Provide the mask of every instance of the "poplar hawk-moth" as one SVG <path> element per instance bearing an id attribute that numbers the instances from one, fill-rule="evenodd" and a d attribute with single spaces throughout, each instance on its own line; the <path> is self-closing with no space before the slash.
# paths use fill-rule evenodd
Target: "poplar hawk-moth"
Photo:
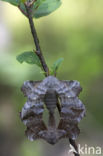
<path id="1" fill-rule="evenodd" d="M 58 80 L 56 77 L 52 76 L 48 76 L 42 81 L 25 81 L 22 87 L 22 91 L 27 98 L 27 101 L 22 109 L 22 110 L 20 114 L 21 119 L 26 127 L 27 127 L 26 134 L 28 138 L 32 141 L 38 139 L 43 139 L 47 141 L 47 142 L 51 144 L 55 144 L 56 142 L 62 138 L 66 138 L 67 137 L 72 139 L 75 140 L 79 134 L 80 131 L 78 127 L 78 124 L 80 121 L 85 115 L 85 107 L 81 101 L 79 100 L 78 96 L 82 89 L 79 82 L 75 80 L 74 81 Z M 59 101 L 60 109 L 60 120 L 58 125 L 56 127 L 55 122 L 55 118 L 54 116 L 58 101 Z M 48 124 L 47 126 L 43 120 L 44 104 L 48 110 L 49 114 L 49 126 Z"/>

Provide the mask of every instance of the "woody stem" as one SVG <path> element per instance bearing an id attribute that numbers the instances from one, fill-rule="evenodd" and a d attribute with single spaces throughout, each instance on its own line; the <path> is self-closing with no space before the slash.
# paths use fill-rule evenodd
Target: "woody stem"
<path id="1" fill-rule="evenodd" d="M 28 3 L 25 3 L 26 13 L 27 11 L 27 17 L 29 21 L 29 26 L 30 24 L 31 31 L 33 38 L 36 49 L 36 55 L 38 56 L 41 63 L 43 69 L 45 73 L 45 76 L 48 76 L 49 74 L 49 69 L 47 65 L 42 52 L 40 46 L 39 41 L 35 27 L 33 20 L 32 13 L 32 6 L 29 6 Z"/>

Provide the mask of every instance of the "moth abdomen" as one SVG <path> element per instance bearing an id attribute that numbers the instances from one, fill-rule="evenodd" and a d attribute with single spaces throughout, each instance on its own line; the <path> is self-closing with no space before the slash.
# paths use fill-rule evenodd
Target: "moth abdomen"
<path id="1" fill-rule="evenodd" d="M 55 92 L 55 91 L 50 90 L 49 92 L 48 90 L 44 98 L 44 101 L 47 108 L 50 112 L 54 111 L 55 107 L 56 109 L 57 100 L 57 96 Z"/>

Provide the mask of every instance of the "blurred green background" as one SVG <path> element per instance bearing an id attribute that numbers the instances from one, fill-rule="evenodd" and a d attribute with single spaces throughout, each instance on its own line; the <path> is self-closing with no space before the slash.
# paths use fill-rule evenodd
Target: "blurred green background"
<path id="1" fill-rule="evenodd" d="M 103 0 L 63 0 L 62 6 L 56 11 L 50 15 L 39 19 L 34 20 L 37 30 L 43 52 L 49 66 L 50 66 L 59 58 L 63 57 L 64 61 L 58 72 L 58 78 L 66 80 L 76 80 L 80 81 L 83 91 L 80 96 L 81 99 L 85 105 L 87 110 L 87 116 L 83 119 L 79 125 L 81 132 L 80 136 L 78 137 L 77 142 L 83 145 L 87 144 L 89 146 L 100 146 L 103 148 L 103 81 L 103 7 Z M 22 85 L 25 80 L 40 80 L 44 78 L 42 74 L 40 73 L 40 69 L 34 65 L 32 66 L 25 63 L 19 64 L 16 60 L 16 56 L 22 52 L 34 49 L 35 48 L 33 42 L 32 35 L 31 37 L 28 21 L 17 8 L 7 3 L 0 2 L 0 156 L 69 156 L 68 152 L 69 146 L 68 139 L 64 139 L 60 141 L 54 147 L 41 140 L 33 142 L 28 141 L 24 134 L 25 126 L 21 122 L 19 117 L 19 113 L 24 104 L 26 100 L 23 95 L 20 89 Z"/>

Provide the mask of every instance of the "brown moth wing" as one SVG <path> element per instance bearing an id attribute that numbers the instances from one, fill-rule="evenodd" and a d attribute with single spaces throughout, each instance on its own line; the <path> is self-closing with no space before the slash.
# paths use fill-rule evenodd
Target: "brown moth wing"
<path id="1" fill-rule="evenodd" d="M 42 115 L 44 110 L 43 105 L 44 104 L 43 101 L 43 96 L 45 93 L 45 88 L 42 88 L 41 83 L 30 81 L 31 82 L 28 81 L 24 82 L 24 84 L 22 88 L 23 93 L 27 96 L 27 101 L 22 109 L 21 114 L 21 119 L 23 122 L 27 127 L 26 134 L 30 140 L 33 140 L 39 137 L 38 136 L 39 131 L 44 130 L 46 130 L 47 129 L 43 121 L 42 120 Z"/>
<path id="2" fill-rule="evenodd" d="M 79 129 L 78 126 L 77 126 L 80 121 L 85 115 L 85 107 L 81 101 L 79 100 L 77 96 L 78 96 L 81 90 L 81 88 L 79 82 L 75 81 L 61 81 L 61 84 L 57 91 L 58 93 L 61 105 L 61 118 L 58 128 L 61 129 L 65 129 L 68 133 L 68 135 L 70 135 L 72 139 L 76 139 L 76 137 L 77 137 L 79 133 Z"/>
<path id="3" fill-rule="evenodd" d="M 34 131 L 31 129 L 27 127 L 26 131 L 25 132 L 25 133 L 27 137 L 30 141 L 34 141 L 34 140 L 38 139 L 38 132 L 36 130 Z"/>
<path id="4" fill-rule="evenodd" d="M 61 106 L 61 113 L 62 117 L 64 114 L 65 118 L 69 118 L 70 121 L 75 124 L 80 122 L 80 121 L 85 115 L 85 107 L 81 101 L 81 100 L 78 99 L 77 95 L 79 95 L 81 88 L 79 82 L 75 81 L 61 81 L 60 87 L 57 90 L 58 95 L 60 100 Z"/>
<path id="5" fill-rule="evenodd" d="M 69 86 L 69 89 L 73 92 L 75 96 L 78 96 L 82 90 L 82 89 L 79 82 L 75 80 L 68 80 L 70 81 L 66 80 L 61 81 L 65 83 L 68 88 Z"/>
<path id="6" fill-rule="evenodd" d="M 58 94 L 62 94 L 62 95 L 66 94 L 66 96 L 75 97 L 79 95 L 82 90 L 82 89 L 79 82 L 75 80 L 69 80 L 71 81 L 65 80 L 60 81 L 58 80 L 59 81 L 59 85 L 56 90 L 57 90 Z"/>
<path id="7" fill-rule="evenodd" d="M 77 124 L 73 124 L 71 123 L 66 119 L 64 119 L 62 118 L 59 123 L 58 128 L 58 129 L 62 129 L 66 131 L 66 135 L 65 136 L 69 138 L 72 138 L 74 140 L 77 138 L 80 132 L 80 131 Z"/>
<path id="8" fill-rule="evenodd" d="M 31 94 L 33 90 L 33 86 L 34 88 L 42 81 L 25 81 L 22 87 L 21 88 L 22 93 L 23 91 L 24 96 L 29 96 L 30 92 Z"/>
<path id="9" fill-rule="evenodd" d="M 38 115 L 42 114 L 44 109 L 43 110 L 44 100 L 43 102 L 44 98 L 44 97 L 46 93 L 47 89 L 45 85 L 43 85 L 43 82 L 40 82 L 40 83 L 37 81 L 38 82 L 34 81 L 28 81 L 24 82 L 24 83 L 22 87 L 22 90 L 25 96 L 27 96 L 27 101 L 24 106 L 21 113 L 21 117 L 22 119 L 26 117 L 26 115 L 28 116 L 29 114 Z"/>
<path id="10" fill-rule="evenodd" d="M 39 132 L 44 131 L 48 130 L 47 129 L 47 128 L 42 120 L 38 120 L 37 123 L 35 118 L 33 123 L 32 121 L 32 125 L 29 127 L 27 127 L 27 131 L 26 129 L 25 133 L 28 138 L 28 139 L 32 141 L 40 138 L 39 133 Z"/>
<path id="11" fill-rule="evenodd" d="M 80 121 L 85 115 L 85 108 L 81 101 L 77 98 L 79 97 L 70 97 L 62 96 L 61 98 L 60 96 L 61 107 L 62 105 L 61 112 L 61 117 L 66 118 L 64 119 L 68 119 L 69 122 L 74 124 L 78 124 Z"/>

